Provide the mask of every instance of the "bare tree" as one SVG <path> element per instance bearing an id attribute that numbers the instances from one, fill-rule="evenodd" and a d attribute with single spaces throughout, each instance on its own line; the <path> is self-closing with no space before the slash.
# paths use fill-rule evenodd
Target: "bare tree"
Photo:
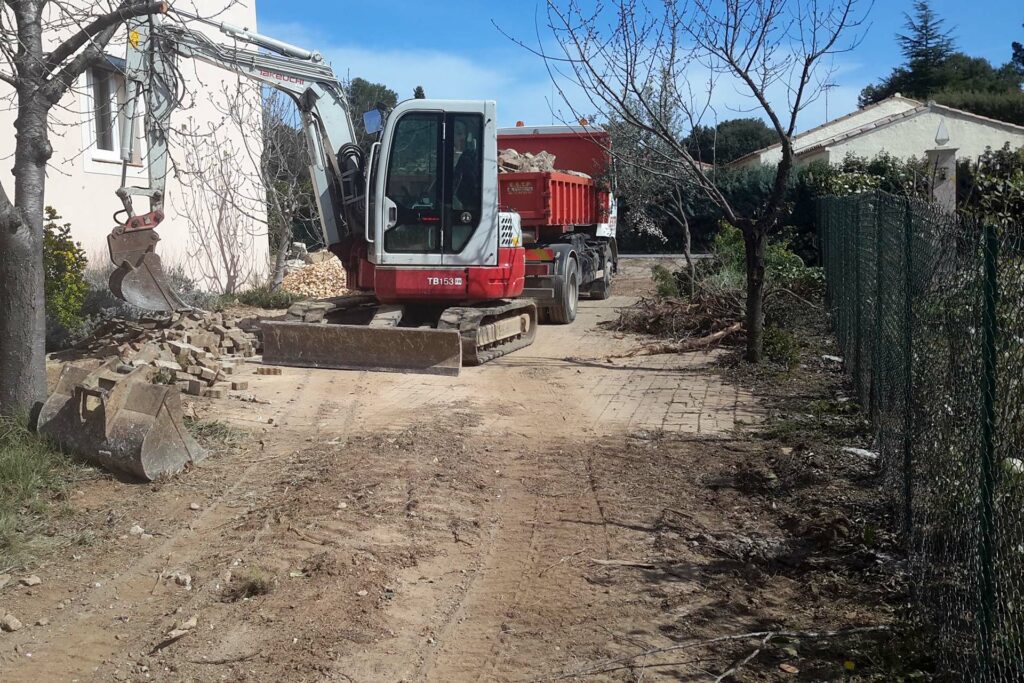
<path id="1" fill-rule="evenodd" d="M 188 267 L 191 276 L 202 281 L 206 287 L 223 294 L 234 294 L 242 286 L 251 282 L 253 274 L 264 269 L 252 261 L 252 242 L 261 236 L 253 217 L 259 213 L 253 199 L 254 177 L 244 166 L 244 153 L 214 131 L 209 136 L 189 136 L 182 167 L 189 170 L 178 174 L 181 181 L 180 215 L 184 218 L 190 233 Z"/>
<path id="2" fill-rule="evenodd" d="M 166 3 L 144 0 L 2 0 L 0 10 L 0 87 L 12 89 L 15 111 L 16 144 L 13 165 L 13 200 L 5 180 L 0 180 L 0 368 L 0 414 L 29 413 L 45 395 L 45 327 L 43 259 L 43 230 L 47 165 L 53 153 L 51 142 L 56 110 L 84 72 L 104 60 L 104 52 L 119 29 L 129 18 L 166 11 Z"/>
<path id="3" fill-rule="evenodd" d="M 278 287 L 283 279 L 287 254 L 293 237 L 293 227 L 298 220 L 314 226 L 318 220 L 315 193 L 309 173 L 309 154 L 297 106 L 289 97 L 279 91 L 260 88 L 240 79 L 236 84 L 224 86 L 219 109 L 223 117 L 222 124 L 189 138 L 187 156 L 196 159 L 185 173 L 197 201 L 185 209 L 193 231 L 212 233 L 199 254 L 200 261 L 223 273 L 238 272 L 246 261 L 217 253 L 219 243 L 225 248 L 236 247 L 243 253 L 252 252 L 242 239 L 246 235 L 269 240 L 272 259 L 272 285 Z M 218 228 L 211 220 L 211 212 L 219 214 L 221 209 L 233 211 L 234 218 Z M 234 284 L 242 284 L 251 272 L 246 277 L 234 279 Z M 229 188 L 223 188 L 225 178 L 230 178 Z M 230 142 L 235 139 L 241 142 L 237 147 Z M 216 152 L 229 149 L 228 155 Z M 217 208 L 210 201 L 215 196 Z"/>
<path id="4" fill-rule="evenodd" d="M 655 237 L 664 242 L 668 241 L 661 224 L 667 221 L 675 222 L 682 231 L 683 240 L 681 245 L 690 275 L 690 289 L 692 295 L 696 276 L 689 221 L 695 210 L 695 191 L 684 175 L 679 175 L 677 167 L 663 163 L 662 159 L 671 155 L 659 138 L 643 130 L 616 120 L 606 125 L 612 141 L 609 147 L 617 161 L 614 178 L 617 197 L 623 200 L 628 208 L 625 218 L 629 226 L 638 233 Z"/>
<path id="5" fill-rule="evenodd" d="M 746 305 L 747 359 L 758 363 L 762 353 L 763 309 L 766 240 L 784 211 L 786 185 L 794 163 L 793 139 L 800 113 L 817 98 L 833 67 L 831 57 L 856 45 L 856 29 L 863 23 L 862 0 L 613 0 L 595 5 L 574 0 L 547 0 L 547 20 L 557 47 L 553 52 L 543 40 L 534 45 L 520 44 L 542 57 L 574 120 L 583 112 L 574 102 L 585 102 L 585 109 L 644 132 L 655 144 L 640 161 L 652 173 L 680 179 L 713 201 L 728 222 L 741 230 L 745 240 L 747 287 Z M 714 173 L 687 150 L 686 136 L 714 112 L 715 97 L 723 92 L 743 94 L 748 111 L 757 111 L 768 120 L 780 146 L 781 155 L 768 201 L 754 215 L 740 215 L 717 186 Z"/>

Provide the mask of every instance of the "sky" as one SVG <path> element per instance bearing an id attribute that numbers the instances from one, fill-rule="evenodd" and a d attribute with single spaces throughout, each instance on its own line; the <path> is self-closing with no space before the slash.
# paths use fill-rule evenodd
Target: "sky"
<path id="1" fill-rule="evenodd" d="M 568 108 L 561 102 L 542 59 L 513 43 L 503 32 L 536 45 L 538 36 L 550 42 L 542 0 L 277 0 L 256 0 L 259 31 L 322 52 L 340 77 L 360 77 L 388 85 L 405 100 L 419 84 L 431 98 L 497 100 L 500 125 L 512 125 L 520 119 L 530 125 L 547 124 L 569 118 Z M 856 109 L 857 97 L 862 87 L 878 80 L 903 60 L 893 36 L 904 24 L 904 12 L 911 10 L 912 0 L 875 0 L 857 48 L 836 57 L 828 98 L 820 98 L 801 113 L 797 129 L 804 130 Z M 983 56 L 998 66 L 1009 60 L 1012 41 L 1024 42 L 1024 3 L 1020 0 L 933 0 L 931 6 L 953 31 L 959 48 L 972 56 Z M 717 120 L 752 115 L 744 111 L 750 106 L 730 85 L 717 88 L 713 98 Z M 580 102 L 575 102 L 583 110 L 593 109 Z M 578 0 L 585 5 L 599 0 Z"/>

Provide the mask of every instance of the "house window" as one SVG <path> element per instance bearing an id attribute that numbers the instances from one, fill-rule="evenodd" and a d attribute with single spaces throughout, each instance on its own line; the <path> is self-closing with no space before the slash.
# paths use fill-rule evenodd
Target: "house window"
<path id="1" fill-rule="evenodd" d="M 125 99 L 125 80 L 123 74 L 110 63 L 92 68 L 87 71 L 84 97 L 86 106 L 84 113 L 88 154 L 95 160 L 120 162 L 120 140 L 121 130 L 127 123 L 124 111 Z M 139 135 L 135 135 L 132 163 L 138 165 L 142 163 L 142 148 Z"/>
<path id="2" fill-rule="evenodd" d="M 112 72 L 102 69 L 92 69 L 91 74 L 91 93 L 93 101 L 93 133 L 97 150 L 105 152 L 116 152 L 115 139 L 119 139 L 117 115 L 119 110 L 117 98 L 118 87 L 117 78 Z"/>

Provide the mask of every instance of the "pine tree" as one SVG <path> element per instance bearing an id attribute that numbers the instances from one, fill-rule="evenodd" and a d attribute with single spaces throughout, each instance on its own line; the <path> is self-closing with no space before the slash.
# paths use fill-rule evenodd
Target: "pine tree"
<path id="1" fill-rule="evenodd" d="M 897 39 L 908 68 L 909 76 L 909 90 L 915 95 L 925 97 L 940 89 L 943 84 L 943 71 L 946 61 L 956 51 L 955 43 L 950 31 L 942 28 L 944 21 L 936 15 L 926 0 L 917 0 L 914 4 L 914 16 L 905 13 L 907 34 L 897 34 Z"/>
<path id="2" fill-rule="evenodd" d="M 416 99 L 426 99 L 426 95 L 423 87 L 418 85 L 415 88 L 413 97 Z"/>

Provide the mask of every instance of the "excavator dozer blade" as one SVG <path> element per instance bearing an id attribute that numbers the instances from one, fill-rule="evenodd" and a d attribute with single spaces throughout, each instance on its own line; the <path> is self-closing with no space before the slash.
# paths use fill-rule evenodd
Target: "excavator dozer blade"
<path id="1" fill-rule="evenodd" d="M 159 238 L 153 230 L 142 230 L 137 232 L 111 233 L 108 237 L 108 245 L 112 262 L 117 266 L 108 281 L 109 290 L 117 297 L 139 308 L 152 311 L 171 312 L 191 309 L 172 288 L 162 266 L 161 258 L 153 251 Z"/>
<path id="2" fill-rule="evenodd" d="M 458 331 L 422 328 L 381 327 L 293 322 L 262 322 L 263 337 L 263 363 L 301 367 L 430 374 L 458 376 L 462 363 L 462 341 Z"/>
<path id="3" fill-rule="evenodd" d="M 54 391 L 45 401 L 38 419 L 38 431 L 85 460 L 139 479 L 150 481 L 160 476 L 176 473 L 205 457 L 206 453 L 195 441 L 184 426 L 180 394 L 175 387 L 151 384 L 145 367 L 124 375 L 115 372 L 110 363 L 93 372 L 69 365 L 64 367 Z"/>

